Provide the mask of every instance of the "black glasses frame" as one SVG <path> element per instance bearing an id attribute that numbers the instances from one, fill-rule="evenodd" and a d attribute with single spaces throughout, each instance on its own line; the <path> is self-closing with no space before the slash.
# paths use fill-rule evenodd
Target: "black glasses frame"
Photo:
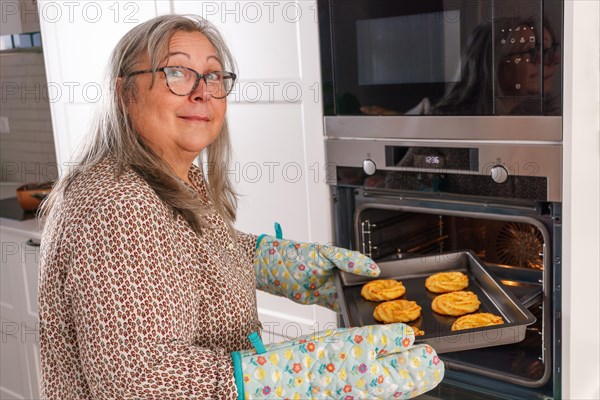
<path id="1" fill-rule="evenodd" d="M 231 92 L 233 88 L 237 76 L 235 73 L 221 70 L 217 71 L 212 71 L 205 74 L 201 74 L 193 69 L 187 67 L 181 66 L 166 66 L 161 68 L 135 71 L 127 75 L 127 77 L 135 76 L 135 75 L 147 73 L 162 72 L 165 74 L 165 82 L 170 91 L 175 95 L 180 96 L 187 96 L 196 90 L 201 79 L 203 80 L 208 87 L 208 83 L 206 79 L 207 75 L 215 73 L 219 73 L 223 74 L 223 79 L 231 79 L 231 86 L 225 95 L 220 97 L 213 94 L 211 94 L 211 97 L 219 99 L 222 99 L 228 96 Z M 165 69 L 169 69 L 170 68 L 179 68 L 188 70 L 192 72 L 196 75 L 196 79 L 192 88 L 188 93 L 184 94 L 179 94 L 174 92 L 169 85 L 169 81 L 166 75 Z"/>

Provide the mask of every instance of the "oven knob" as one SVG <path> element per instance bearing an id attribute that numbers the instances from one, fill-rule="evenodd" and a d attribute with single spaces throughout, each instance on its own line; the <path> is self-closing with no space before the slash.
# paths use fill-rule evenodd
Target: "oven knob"
<path id="1" fill-rule="evenodd" d="M 508 177 L 508 173 L 507 169 L 503 166 L 499 165 L 497 165 L 491 168 L 491 176 L 494 182 L 499 183 L 505 183 Z"/>
<path id="2" fill-rule="evenodd" d="M 363 168 L 364 172 L 368 175 L 372 175 L 375 173 L 377 169 L 376 165 L 374 161 L 370 159 L 367 159 L 363 161 Z"/>

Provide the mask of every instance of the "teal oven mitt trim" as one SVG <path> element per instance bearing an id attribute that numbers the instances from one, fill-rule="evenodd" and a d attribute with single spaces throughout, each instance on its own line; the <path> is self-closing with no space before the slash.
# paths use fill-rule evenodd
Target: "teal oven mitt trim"
<path id="1" fill-rule="evenodd" d="M 231 355 L 233 363 L 234 375 L 235 382 L 238 394 L 237 400 L 244 400 L 244 391 L 243 374 L 241 354 L 240 352 L 232 352 Z"/>
<path id="2" fill-rule="evenodd" d="M 243 374 L 242 357 L 240 352 L 232 352 L 231 355 L 233 363 L 234 373 L 235 382 L 238 393 L 238 400 L 244 400 L 244 385 Z M 267 351 L 258 332 L 253 332 L 247 336 L 254 348 L 254 354 L 262 354 Z"/>
<path id="3" fill-rule="evenodd" d="M 258 250 L 261 242 L 264 238 L 268 236 L 267 234 L 261 234 L 258 238 L 256 242 L 255 250 Z"/>
<path id="4" fill-rule="evenodd" d="M 281 225 L 277 222 L 275 222 L 274 225 L 275 233 L 275 237 L 278 239 L 283 239 L 282 230 Z M 261 242 L 264 237 L 269 236 L 266 234 L 261 234 L 258 238 L 256 242 L 255 251 L 259 248 Z"/>
<path id="5" fill-rule="evenodd" d="M 252 332 L 248 337 L 254 348 L 255 348 L 256 354 L 262 354 L 266 352 L 266 349 L 263 343 L 261 338 L 257 332 Z"/>
<path id="6" fill-rule="evenodd" d="M 277 222 L 274 223 L 275 233 L 275 237 L 278 239 L 283 239 L 282 230 L 281 225 Z"/>

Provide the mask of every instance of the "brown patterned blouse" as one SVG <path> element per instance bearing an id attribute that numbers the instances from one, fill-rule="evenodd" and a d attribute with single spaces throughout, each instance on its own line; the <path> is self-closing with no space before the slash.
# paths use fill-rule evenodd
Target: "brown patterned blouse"
<path id="1" fill-rule="evenodd" d="M 256 280 L 252 262 L 257 236 L 240 233 L 236 242 L 230 235 L 222 218 L 214 213 L 210 219 L 211 227 L 200 238 L 181 216 L 174 217 L 172 212 L 138 174 L 130 169 L 118 179 L 114 176 L 114 163 L 108 158 L 87 173 L 79 177 L 48 217 L 42 237 L 39 300 L 42 397 L 52 399 L 234 399 L 237 395 L 229 352 L 252 347 L 246 335 L 261 329 L 256 306 Z M 188 186 L 206 198 L 206 189 L 200 168 L 193 166 L 188 175 L 195 186 Z"/>

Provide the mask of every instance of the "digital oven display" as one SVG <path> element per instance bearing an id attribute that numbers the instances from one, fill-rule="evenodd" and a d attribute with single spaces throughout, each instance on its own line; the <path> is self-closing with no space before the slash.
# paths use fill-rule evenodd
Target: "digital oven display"
<path id="1" fill-rule="evenodd" d="M 385 153 L 386 167 L 393 167 L 416 168 L 427 170 L 432 169 L 438 170 L 440 169 L 449 170 L 478 171 L 478 148 L 425 147 L 386 146 Z"/>

